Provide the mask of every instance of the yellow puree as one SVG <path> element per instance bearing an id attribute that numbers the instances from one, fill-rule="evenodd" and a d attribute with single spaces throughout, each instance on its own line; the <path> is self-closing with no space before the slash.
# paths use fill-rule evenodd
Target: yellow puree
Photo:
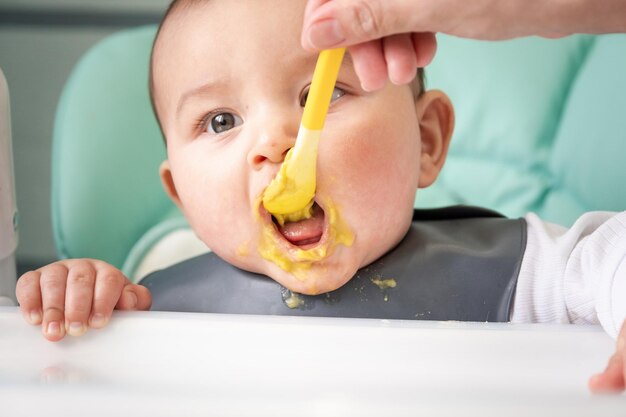
<path id="1" fill-rule="evenodd" d="M 314 203 L 312 199 L 304 208 L 295 212 L 285 214 L 273 213 L 273 215 L 276 219 L 278 223 L 282 226 L 287 222 L 294 222 L 302 220 L 311 218 L 313 213 L 312 207 Z"/>
<path id="2" fill-rule="evenodd" d="M 390 288 L 395 288 L 397 285 L 395 279 L 384 279 L 381 277 L 375 277 L 370 279 L 372 283 L 376 285 L 382 290 Z"/>
<path id="3" fill-rule="evenodd" d="M 300 152 L 300 157 L 293 158 L 295 146 L 289 150 L 278 173 L 265 190 L 263 196 L 263 204 L 267 211 L 274 215 L 281 225 L 288 221 L 295 221 L 310 218 L 312 214 L 313 199 L 316 187 L 316 166 L 317 153 L 316 138 L 304 136 L 304 156 Z"/>
<path id="4" fill-rule="evenodd" d="M 307 276 L 306 272 L 314 262 L 319 261 L 329 256 L 337 245 L 342 244 L 346 246 L 351 246 L 354 240 L 353 234 L 348 226 L 339 214 L 338 210 L 334 203 L 329 201 L 325 203 L 325 213 L 329 226 L 328 234 L 326 244 L 317 246 L 313 248 L 305 250 L 297 248 L 290 249 L 291 257 L 296 260 L 294 261 L 284 253 L 284 247 L 278 245 L 275 236 L 277 232 L 272 224 L 265 224 L 261 236 L 258 248 L 260 255 L 265 259 L 274 263 L 284 270 L 291 273 L 297 278 L 301 280 L 305 280 Z M 258 208 L 262 201 L 262 196 L 255 205 L 257 216 L 257 220 L 261 222 L 260 218 Z"/>
<path id="5" fill-rule="evenodd" d="M 289 291 L 289 297 L 285 298 L 284 301 L 288 308 L 293 309 L 298 308 L 304 305 L 305 304 L 304 300 L 299 294 Z"/>

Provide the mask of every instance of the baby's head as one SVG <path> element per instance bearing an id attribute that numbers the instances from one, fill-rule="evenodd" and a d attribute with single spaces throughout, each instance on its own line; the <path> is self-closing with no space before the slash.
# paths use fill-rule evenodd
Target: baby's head
<path id="1" fill-rule="evenodd" d="M 198 237 L 223 259 L 240 268 L 267 275 L 293 291 L 309 294 L 331 291 L 345 284 L 357 270 L 382 256 L 401 240 L 410 226 L 416 189 L 429 186 L 436 178 L 444 163 L 453 126 L 452 105 L 441 91 L 422 92 L 421 77 L 412 85 L 398 86 L 389 83 L 375 93 L 362 90 L 348 54 L 343 62 L 319 146 L 314 218 L 279 228 L 258 201 L 278 171 L 286 153 L 294 144 L 317 55 L 304 51 L 298 43 L 306 0 L 178 0 L 169 11 L 155 43 L 151 67 L 151 86 L 154 108 L 166 139 L 168 158 L 160 168 L 165 189 L 184 214 Z M 345 226 L 343 243 L 332 231 Z"/>

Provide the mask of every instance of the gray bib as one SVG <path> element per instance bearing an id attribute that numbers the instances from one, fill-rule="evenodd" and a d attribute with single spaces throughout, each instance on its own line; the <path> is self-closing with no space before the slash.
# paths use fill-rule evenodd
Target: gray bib
<path id="1" fill-rule="evenodd" d="M 526 222 L 522 219 L 507 219 L 492 211 L 467 206 L 456 206 L 441 209 L 415 210 L 411 228 L 403 240 L 382 258 L 362 269 L 344 286 L 330 293 L 313 296 L 293 294 L 268 277 L 244 271 L 230 265 L 211 252 L 149 275 L 140 282 L 151 291 L 153 298 L 152 310 L 167 311 L 369 318 L 388 319 L 415 319 L 508 322 L 517 278 L 526 244 Z"/>

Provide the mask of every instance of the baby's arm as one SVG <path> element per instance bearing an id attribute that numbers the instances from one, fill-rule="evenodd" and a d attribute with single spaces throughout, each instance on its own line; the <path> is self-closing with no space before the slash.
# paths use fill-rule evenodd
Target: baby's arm
<path id="1" fill-rule="evenodd" d="M 618 337 L 616 351 L 610 359 L 606 368 L 603 372 L 593 376 L 589 381 L 589 388 L 594 392 L 619 392 L 624 391 L 626 383 L 626 321 L 624 321 Z"/>
<path id="2" fill-rule="evenodd" d="M 608 334 L 617 339 L 617 352 L 610 360 L 606 370 L 589 381 L 590 388 L 595 391 L 613 390 L 624 391 L 626 343 L 626 331 L 623 324 L 626 318 L 626 211 L 618 213 L 598 212 L 584 214 L 569 230 L 542 221 L 534 215 L 527 216 L 528 230 L 528 242 L 520 270 L 512 315 L 512 322 L 534 322 L 591 323 L 601 324 Z"/>
<path id="3" fill-rule="evenodd" d="M 151 304 L 151 296 L 147 288 L 132 283 L 116 268 L 102 261 L 90 259 L 70 259 L 56 262 L 36 270 L 28 272 L 21 276 L 17 283 L 16 294 L 23 315 L 30 324 L 41 325 L 44 337 L 51 341 L 61 340 L 65 335 L 78 336 L 84 334 L 88 328 L 103 328 L 108 322 L 114 308 L 125 310 L 148 310 Z"/>

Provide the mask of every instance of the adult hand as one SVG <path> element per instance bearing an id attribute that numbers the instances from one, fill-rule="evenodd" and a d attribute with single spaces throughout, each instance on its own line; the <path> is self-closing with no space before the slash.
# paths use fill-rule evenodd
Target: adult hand
<path id="1" fill-rule="evenodd" d="M 436 50 L 436 39 L 434 33 L 416 29 L 405 9 L 413 9 L 408 13 L 413 14 L 415 8 L 410 5 L 410 1 L 384 0 L 361 1 L 357 0 L 309 0 L 306 8 L 301 42 L 305 49 L 312 51 L 343 46 L 347 46 L 362 87 L 366 92 L 382 88 L 388 79 L 395 84 L 406 84 L 413 80 L 417 68 L 427 66 L 432 60 Z"/>
<path id="2" fill-rule="evenodd" d="M 501 40 L 534 35 L 546 37 L 559 37 L 574 33 L 601 33 L 626 31 L 626 0 L 607 0 L 599 3 L 594 0 L 583 0 L 572 3 L 546 0 L 530 3 L 526 0 L 499 1 L 494 0 L 371 0 L 309 0 L 305 13 L 301 41 L 304 48 L 311 51 L 344 46 L 348 48 L 364 90 L 375 90 L 383 87 L 387 79 L 396 84 L 410 83 L 416 73 L 416 68 L 426 66 L 433 59 L 436 49 L 435 33 L 439 32 L 461 37 L 488 40 Z"/>

